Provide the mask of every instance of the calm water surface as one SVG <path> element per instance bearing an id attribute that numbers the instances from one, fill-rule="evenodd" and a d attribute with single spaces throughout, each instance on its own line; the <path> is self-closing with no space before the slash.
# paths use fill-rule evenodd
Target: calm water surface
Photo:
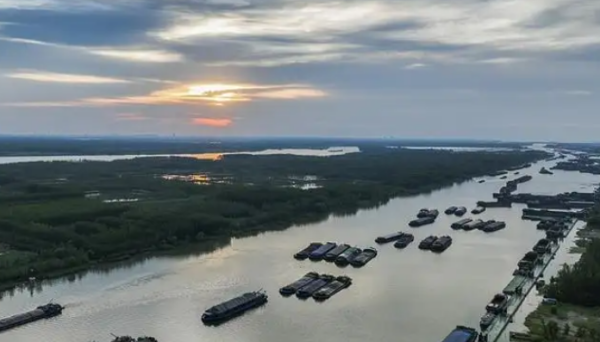
<path id="1" fill-rule="evenodd" d="M 507 221 L 507 228 L 495 233 L 453 231 L 448 227 L 457 217 L 441 214 L 434 225 L 412 229 L 406 225 L 422 207 L 443 209 L 451 205 L 464 205 L 472 208 L 477 200 L 491 199 L 491 194 L 502 186 L 503 180 L 487 178 L 487 183 L 468 182 L 424 195 L 393 200 L 387 205 L 375 210 L 360 211 L 356 216 L 333 217 L 324 222 L 232 241 L 230 246 L 205 255 L 153 259 L 124 268 L 106 272 L 87 273 L 77 279 L 57 281 L 30 292 L 26 290 L 4 298 L 0 304 L 0 317 L 28 310 L 53 299 L 68 306 L 61 317 L 35 323 L 0 334 L 0 342 L 25 342 L 40 341 L 65 342 L 110 341 L 109 333 L 156 336 L 161 342 L 206 341 L 233 342 L 268 342 L 317 340 L 327 342 L 349 341 L 439 342 L 457 323 L 477 327 L 487 301 L 508 283 L 517 262 L 544 233 L 535 229 L 535 222 L 520 220 L 521 207 L 488 209 L 480 218 Z M 340 269 L 330 263 L 293 260 L 292 254 L 312 241 L 338 241 L 365 247 L 373 245 L 374 237 L 399 230 L 412 231 L 417 241 L 404 250 L 397 250 L 391 244 L 379 247 L 380 255 L 363 269 Z M 277 289 L 310 271 L 351 275 L 354 284 L 323 304 L 279 296 Z M 207 307 L 247 291 L 263 288 L 270 294 L 269 304 L 219 327 L 204 327 L 199 317 Z M 540 162 L 522 174 L 532 174 L 535 179 L 520 186 L 520 192 L 555 193 L 567 191 L 591 191 L 600 176 L 558 171 L 552 176 L 538 175 L 537 170 L 555 163 Z M 416 249 L 418 241 L 430 234 L 450 234 L 455 242 L 445 253 L 438 255 Z"/>

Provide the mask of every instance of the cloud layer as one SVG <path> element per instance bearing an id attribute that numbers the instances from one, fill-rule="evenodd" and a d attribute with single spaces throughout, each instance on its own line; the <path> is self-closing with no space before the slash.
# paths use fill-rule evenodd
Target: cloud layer
<path id="1" fill-rule="evenodd" d="M 127 128 L 158 133 L 195 133 L 199 127 L 226 128 L 233 134 L 351 135 L 504 136 L 542 134 L 539 130 L 523 131 L 495 118 L 513 118 L 533 123 L 542 119 L 559 127 L 571 120 L 593 120 L 593 109 L 600 104 L 594 95 L 600 92 L 600 19 L 600 1 L 590 0 L 351 0 L 341 1 L 255 0 L 131 0 L 113 1 L 87 0 L 0 0 L 0 105 L 3 109 L 0 126 L 12 132 L 30 132 L 23 114 L 61 119 L 68 117 L 73 126 L 61 125 L 50 128 L 56 132 L 110 132 L 121 127 L 110 126 L 121 107 L 131 107 L 117 121 L 128 122 Z M 488 115 L 483 128 L 472 124 L 456 129 L 447 128 L 468 113 L 471 117 L 460 122 L 475 122 L 483 115 Z M 593 135 L 582 125 L 571 136 Z M 89 113 L 87 121 L 74 114 Z M 561 112 L 577 113 L 562 118 Z M 557 134 L 569 133 L 557 128 Z"/>

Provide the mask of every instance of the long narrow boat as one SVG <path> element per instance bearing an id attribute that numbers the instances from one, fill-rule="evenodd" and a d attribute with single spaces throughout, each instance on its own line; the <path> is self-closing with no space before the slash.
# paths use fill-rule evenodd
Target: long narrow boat
<path id="1" fill-rule="evenodd" d="M 314 281 L 319 278 L 319 274 L 315 272 L 309 272 L 299 279 L 290 284 L 283 287 L 279 290 L 280 294 L 287 296 L 291 295 L 297 292 L 298 290 Z"/>
<path id="2" fill-rule="evenodd" d="M 309 254 L 322 246 L 324 244 L 317 242 L 312 242 L 306 247 L 300 251 L 295 254 L 294 253 L 294 258 L 298 260 L 304 260 L 309 257 Z"/>
<path id="3" fill-rule="evenodd" d="M 263 305 L 268 302 L 268 297 L 264 291 L 256 291 L 254 292 L 249 292 L 209 308 L 204 313 L 201 318 L 203 322 L 208 325 L 213 324 L 219 324 L 239 315 L 240 315 L 249 310 Z"/>
<path id="4" fill-rule="evenodd" d="M 0 332 L 40 320 L 57 316 L 61 314 L 64 308 L 64 307 L 58 304 L 50 303 L 42 306 L 39 306 L 35 309 L 31 311 L 24 313 L 15 315 L 4 319 L 0 319 Z"/>
<path id="5" fill-rule="evenodd" d="M 331 250 L 335 248 L 337 244 L 333 242 L 327 242 L 315 250 L 310 253 L 309 254 L 308 258 L 311 260 L 316 261 L 322 260 L 325 255 Z"/>
<path id="6" fill-rule="evenodd" d="M 346 276 L 338 276 L 335 280 L 324 286 L 318 290 L 313 294 L 313 298 L 317 300 L 325 300 L 331 297 L 338 292 L 350 286 L 352 282 L 352 279 Z"/>
<path id="7" fill-rule="evenodd" d="M 376 257 L 378 253 L 376 249 L 372 247 L 368 247 L 363 250 L 361 254 L 360 254 L 350 261 L 350 264 L 355 267 L 361 267 L 365 265 L 371 260 Z"/>
<path id="8" fill-rule="evenodd" d="M 463 326 L 458 326 L 441 342 L 476 342 L 479 335 L 475 329 Z"/>
<path id="9" fill-rule="evenodd" d="M 402 237 L 404 233 L 400 232 L 397 232 L 383 236 L 380 236 L 375 239 L 375 242 L 379 244 L 381 244 L 391 242 L 397 240 L 401 237 Z"/>
<path id="10" fill-rule="evenodd" d="M 325 255 L 323 259 L 327 261 L 333 262 L 336 258 L 349 248 L 351 247 L 350 245 L 346 244 L 339 244 L 338 246 L 332 249 L 328 252 Z"/>

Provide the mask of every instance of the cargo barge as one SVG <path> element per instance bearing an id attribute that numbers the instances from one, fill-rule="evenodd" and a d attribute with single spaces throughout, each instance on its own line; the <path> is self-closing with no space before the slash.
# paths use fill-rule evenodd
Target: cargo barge
<path id="1" fill-rule="evenodd" d="M 315 300 L 323 301 L 328 299 L 340 291 L 348 287 L 352 284 L 352 278 L 345 276 L 340 276 L 328 284 L 324 286 L 319 289 L 312 295 Z"/>
<path id="2" fill-rule="evenodd" d="M 460 220 L 451 224 L 451 228 L 454 229 L 462 229 L 464 225 L 465 225 L 473 221 L 471 218 L 467 218 Z"/>
<path id="3" fill-rule="evenodd" d="M 457 326 L 447 337 L 442 340 L 442 342 L 478 342 L 479 333 L 475 329 L 463 326 Z"/>
<path id="4" fill-rule="evenodd" d="M 296 292 L 297 297 L 302 299 L 310 297 L 316 292 L 320 289 L 334 280 L 335 278 L 334 276 L 325 274 L 321 274 L 318 279 L 305 286 Z"/>
<path id="5" fill-rule="evenodd" d="M 384 236 L 380 236 L 375 239 L 375 242 L 379 244 L 389 243 L 390 242 L 395 241 L 401 238 L 404 234 L 403 232 L 396 232 Z"/>
<path id="6" fill-rule="evenodd" d="M 521 295 L 525 286 L 527 282 L 527 278 L 523 276 L 515 276 L 507 285 L 503 290 L 502 292 L 507 295 Z"/>
<path id="7" fill-rule="evenodd" d="M 352 262 L 353 259 L 359 256 L 362 252 L 361 248 L 355 247 L 351 247 L 347 249 L 342 253 L 335 259 L 335 264 L 339 266 L 345 266 Z"/>
<path id="8" fill-rule="evenodd" d="M 473 220 L 463 225 L 462 226 L 461 228 L 466 231 L 470 231 L 478 228 L 483 226 L 485 223 L 484 221 L 480 219 L 475 219 L 477 220 Z"/>
<path id="9" fill-rule="evenodd" d="M 333 249 L 337 246 L 337 244 L 333 242 L 327 242 L 313 251 L 309 253 L 308 258 L 313 261 L 318 261 L 323 259 L 327 253 Z"/>
<path id="10" fill-rule="evenodd" d="M 479 214 L 483 213 L 486 209 L 487 208 L 479 206 L 477 207 L 472 210 L 471 211 L 472 214 Z"/>
<path id="11" fill-rule="evenodd" d="M 438 238 L 439 237 L 431 235 L 422 240 L 419 244 L 418 248 L 424 250 L 429 250 L 433 244 Z"/>
<path id="12" fill-rule="evenodd" d="M 312 243 L 311 243 L 305 248 L 295 254 L 294 253 L 294 258 L 298 260 L 304 260 L 308 258 L 310 253 L 321 247 L 323 244 L 318 242 L 314 242 Z"/>
<path id="13" fill-rule="evenodd" d="M 497 221 L 493 222 L 489 222 L 484 225 L 481 229 L 483 231 L 487 233 L 489 233 L 497 231 L 505 228 L 506 227 L 506 223 L 502 221 Z"/>
<path id="14" fill-rule="evenodd" d="M 454 214 L 458 208 L 454 206 L 450 206 L 452 207 L 447 208 L 444 213 L 448 215 Z"/>
<path id="15" fill-rule="evenodd" d="M 490 312 L 487 312 L 481 317 L 480 322 L 480 328 L 482 332 L 488 329 L 494 322 L 497 316 L 494 314 Z"/>
<path id="16" fill-rule="evenodd" d="M 220 304 L 213 306 L 205 311 L 201 318 L 202 322 L 207 325 L 214 325 L 222 323 L 244 313 L 249 310 L 259 307 L 267 303 L 268 297 L 266 293 L 262 290 L 260 291 L 248 292 Z"/>
<path id="17" fill-rule="evenodd" d="M 476 206 L 487 208 L 511 208 L 513 204 L 509 201 L 478 201 Z"/>
<path id="18" fill-rule="evenodd" d="M 349 248 L 351 247 L 350 245 L 346 244 L 339 244 L 334 248 L 327 252 L 323 258 L 326 261 L 333 262 L 340 255 Z"/>
<path id="19" fill-rule="evenodd" d="M 404 234 L 399 240 L 394 243 L 394 247 L 401 249 L 406 247 L 411 243 L 414 241 L 414 235 L 410 234 L 406 233 L 408 234 Z"/>
<path id="20" fill-rule="evenodd" d="M 319 274 L 315 272 L 309 272 L 299 279 L 294 282 L 283 287 L 279 290 L 280 294 L 284 296 L 289 296 L 295 294 L 298 290 L 314 281 L 319 278 Z"/>
<path id="21" fill-rule="evenodd" d="M 467 208 L 462 206 L 460 208 L 459 206 L 453 214 L 460 217 L 467 213 Z"/>
<path id="22" fill-rule="evenodd" d="M 368 248 L 363 249 L 362 253 L 361 253 L 350 261 L 350 264 L 355 267 L 361 267 L 365 265 L 370 261 L 376 257 L 378 253 L 376 249 L 372 247 L 368 247 Z"/>
<path id="23" fill-rule="evenodd" d="M 507 295 L 498 293 L 492 299 L 489 304 L 486 305 L 486 311 L 497 315 L 500 314 L 506 314 L 508 309 L 509 299 Z"/>
<path id="24" fill-rule="evenodd" d="M 157 338 L 145 336 L 143 337 L 138 337 L 137 339 L 130 336 L 116 336 L 112 335 L 115 337 L 112 341 L 113 342 L 158 342 Z"/>
<path id="25" fill-rule="evenodd" d="M 440 253 L 443 252 L 450 247 L 452 243 L 452 239 L 451 237 L 446 235 L 447 236 L 442 236 L 435 240 L 436 241 L 431 244 L 430 250 L 434 252 Z"/>
<path id="26" fill-rule="evenodd" d="M 0 320 L 0 332 L 14 328 L 43 319 L 48 319 L 59 315 L 63 312 L 64 307 L 58 304 L 50 303 L 45 305 L 39 306 L 35 309 L 31 311 L 25 313 L 19 314 L 6 318 Z"/>
<path id="27" fill-rule="evenodd" d="M 414 228 L 419 227 L 430 224 L 434 223 L 435 219 L 436 218 L 432 217 L 428 216 L 429 217 L 424 217 L 413 220 L 409 222 L 409 226 Z"/>

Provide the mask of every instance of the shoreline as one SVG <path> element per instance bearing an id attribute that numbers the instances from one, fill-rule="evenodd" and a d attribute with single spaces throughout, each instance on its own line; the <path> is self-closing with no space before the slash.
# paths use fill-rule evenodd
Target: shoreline
<path id="1" fill-rule="evenodd" d="M 569 335 L 568 339 L 574 339 L 579 329 L 587 330 L 600 328 L 600 307 L 586 307 L 560 302 L 554 305 L 545 304 L 540 300 L 536 308 L 525 317 L 523 324 L 526 329 L 522 332 L 532 338 L 542 338 L 547 332 L 547 327 L 543 327 L 550 322 L 555 322 L 559 329 L 559 336 Z M 571 255 L 575 254 L 581 256 L 586 250 L 585 243 L 586 239 L 596 239 L 600 237 L 595 231 L 587 225 L 577 230 L 576 235 L 567 253 Z M 565 262 L 559 266 L 566 265 L 573 266 L 581 259 L 579 258 L 570 262 Z M 558 268 L 556 274 L 551 275 L 550 278 L 556 277 L 561 268 Z M 537 295 L 543 295 L 543 287 Z"/>

